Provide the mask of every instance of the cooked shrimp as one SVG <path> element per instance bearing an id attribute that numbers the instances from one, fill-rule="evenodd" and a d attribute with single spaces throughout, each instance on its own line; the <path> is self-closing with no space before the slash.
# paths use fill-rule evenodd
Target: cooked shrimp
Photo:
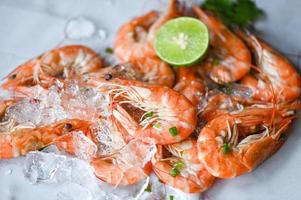
<path id="1" fill-rule="evenodd" d="M 113 67 L 109 67 L 103 68 L 97 72 L 91 75 L 109 80 L 113 78 L 123 78 L 131 80 L 137 80 L 151 84 L 158 85 L 162 85 L 172 87 L 175 79 L 173 71 L 170 66 L 156 57 L 146 57 L 144 58 L 139 58 L 130 62 L 124 64 L 120 64 Z"/>
<path id="2" fill-rule="evenodd" d="M 7 89 L 15 89 L 24 86 L 29 87 L 38 84 L 49 86 L 49 85 L 53 84 L 53 78 L 60 78 L 62 77 L 67 78 L 76 75 L 81 75 L 86 73 L 95 71 L 101 68 L 102 64 L 102 60 L 94 51 L 87 47 L 79 45 L 69 45 L 71 46 L 66 46 L 46 52 L 40 56 L 31 60 L 20 66 L 8 75 L 6 81 L 2 84 L 2 88 Z"/>
<path id="3" fill-rule="evenodd" d="M 112 98 L 113 104 L 117 104 L 113 110 L 113 116 L 128 132 L 132 136 L 147 142 L 154 142 L 158 144 L 168 144 L 178 142 L 188 137 L 194 129 L 196 125 L 197 116 L 196 109 L 186 97 L 171 89 L 163 86 L 149 85 L 137 81 L 123 80 L 119 79 L 114 81 L 98 83 L 98 87 L 108 92 Z"/>
<path id="4" fill-rule="evenodd" d="M 115 42 L 115 53 L 120 60 L 124 62 L 135 60 L 139 58 L 143 58 L 147 56 L 154 57 L 156 56 L 155 52 L 153 48 L 153 43 L 152 45 L 154 35 L 161 26 L 169 19 L 173 18 L 177 16 L 177 9 L 176 0 L 171 0 L 169 10 L 165 13 L 160 16 L 158 13 L 153 11 L 148 13 L 145 15 L 135 18 L 129 22 L 125 24 L 119 29 Z"/>
<path id="5" fill-rule="evenodd" d="M 0 132 L 0 159 L 17 157 L 24 155 L 30 151 L 38 150 L 53 143 L 57 139 L 65 134 L 69 133 L 73 131 L 80 131 L 87 132 L 89 129 L 90 123 L 86 121 L 78 120 L 75 119 L 71 120 L 66 120 L 58 122 L 53 124 L 40 127 L 36 128 L 24 128 L 16 129 L 11 132 Z"/>
<path id="6" fill-rule="evenodd" d="M 163 182 L 175 188 L 182 190 L 182 191 L 191 193 L 202 192 L 206 190 L 213 184 L 215 177 L 210 174 L 204 167 L 203 165 L 198 159 L 197 144 L 195 139 L 189 139 L 184 141 L 163 147 L 164 146 L 159 146 L 156 154 L 152 160 L 152 166 L 155 173 L 159 178 Z M 166 150 L 169 154 L 168 157 Z"/>
<path id="7" fill-rule="evenodd" d="M 206 89 L 204 84 L 202 82 L 197 76 L 196 71 L 197 69 L 194 67 L 181 67 L 176 70 L 177 74 L 177 83 L 173 89 L 179 92 L 189 99 L 194 106 L 197 106 L 200 102 L 200 100 Z"/>
<path id="8" fill-rule="evenodd" d="M 255 55 L 256 63 L 259 68 L 262 77 L 258 77 L 250 75 L 247 76 L 240 82 L 244 85 L 248 86 L 253 92 L 253 98 L 257 100 L 266 101 L 270 102 L 274 100 L 277 102 L 282 102 L 295 100 L 299 97 L 301 90 L 301 82 L 300 76 L 294 67 L 286 58 L 281 55 L 275 50 L 271 48 L 268 44 L 253 35 L 248 34 L 238 31 L 238 33 L 243 39 L 251 48 Z M 269 80 L 265 80 L 266 77 Z"/>
<path id="9" fill-rule="evenodd" d="M 220 93 L 218 93 L 208 98 L 208 99 L 205 106 L 201 111 L 201 118 L 208 122 L 217 117 L 223 114 L 229 113 L 242 111 L 244 107 L 243 106 L 243 105 L 236 101 L 228 95 Z"/>
<path id="10" fill-rule="evenodd" d="M 206 62 L 206 68 L 208 68 L 209 74 L 212 80 L 219 83 L 227 83 L 234 82 L 241 79 L 243 77 L 249 72 L 251 65 L 251 55 L 248 49 L 240 39 L 236 36 L 221 22 L 215 17 L 209 14 L 204 11 L 198 6 L 194 6 L 193 9 L 196 14 L 200 20 L 206 24 L 209 30 L 211 37 L 210 43 L 213 49 L 209 53 L 210 55 Z"/>
<path id="11" fill-rule="evenodd" d="M 263 108 L 253 106 L 245 110 L 238 114 L 227 114 L 221 115 L 209 122 L 202 130 L 199 135 L 198 142 L 198 152 L 199 158 L 205 166 L 208 171 L 213 175 L 220 178 L 232 178 L 251 171 L 278 150 L 283 143 L 281 136 L 288 127 L 288 126 L 294 117 L 292 110 L 284 108 L 263 107 Z"/>
<path id="12" fill-rule="evenodd" d="M 95 175 L 102 180 L 106 182 L 115 186 L 122 185 L 131 185 L 137 183 L 142 180 L 146 178 L 150 174 L 151 170 L 151 166 L 149 161 L 151 158 L 153 149 L 153 145 L 145 144 L 137 140 L 132 140 L 125 146 L 121 149 L 111 155 L 101 156 L 92 160 L 91 163 L 95 170 Z"/>

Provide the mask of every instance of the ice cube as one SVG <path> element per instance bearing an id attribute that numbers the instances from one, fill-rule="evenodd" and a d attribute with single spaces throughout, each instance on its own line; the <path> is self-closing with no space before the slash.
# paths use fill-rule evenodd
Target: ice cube
<path id="1" fill-rule="evenodd" d="M 155 144 L 149 144 L 141 142 L 140 140 L 134 139 L 129 142 L 125 147 L 120 150 L 119 156 L 117 159 L 125 163 L 130 167 L 134 166 L 139 167 L 144 167 L 151 159 L 155 153 L 156 152 L 156 148 Z"/>
<path id="2" fill-rule="evenodd" d="M 29 99 L 25 99 L 15 104 L 7 109 L 5 116 L 5 120 L 11 120 L 17 125 L 26 125 L 30 126 L 30 125 L 34 127 L 35 125 L 40 123 L 41 121 L 41 112 L 40 108 L 39 103 L 31 101 Z"/>
<path id="3" fill-rule="evenodd" d="M 120 198 L 119 191 L 112 186 L 100 181 L 95 177 L 94 172 L 92 168 L 89 163 L 83 160 L 62 155 L 57 155 L 53 153 L 47 153 L 41 152 L 35 151 L 37 152 L 32 152 L 26 155 L 23 172 L 26 178 L 32 183 L 44 183 L 60 185 L 62 189 L 57 193 L 57 199 L 61 200 L 65 200 L 69 199 L 74 200 L 82 199 L 95 200 L 123 200 Z M 134 186 L 130 191 L 123 189 L 123 196 L 127 196 L 136 195 L 139 185 Z"/>
<path id="4" fill-rule="evenodd" d="M 108 155 L 112 154 L 123 147 L 125 143 L 120 133 L 115 130 L 113 125 L 110 120 L 103 119 L 96 122 L 92 127 L 92 133 L 95 137 L 97 141 L 98 151 L 98 155 Z"/>
<path id="5" fill-rule="evenodd" d="M 77 40 L 84 39 L 92 37 L 96 30 L 95 25 L 92 21 L 87 19 L 83 17 L 78 17 L 69 20 L 66 25 L 65 30 L 66 37 L 70 39 Z"/>
<path id="6" fill-rule="evenodd" d="M 36 183 L 46 181 L 51 181 L 58 169 L 62 166 L 65 161 L 66 157 L 57 155 L 51 153 L 47 154 L 42 152 L 31 152 L 26 155 L 23 172 L 24 172 L 25 177 L 32 183 Z"/>
<path id="7" fill-rule="evenodd" d="M 91 120 L 99 118 L 101 116 L 105 116 L 109 115 L 109 97 L 105 94 L 98 92 L 96 89 L 87 87 L 79 87 L 77 83 L 71 83 L 66 85 L 66 89 L 62 94 L 62 103 L 69 118 L 79 118 L 85 120 Z"/>
<path id="8" fill-rule="evenodd" d="M 97 147 L 95 143 L 92 141 L 86 136 L 84 134 L 82 131 L 78 131 L 80 132 L 76 132 L 72 133 L 73 144 L 74 145 L 75 153 L 75 154 L 78 158 L 86 160 L 90 160 L 93 156 L 95 156 L 97 151 Z"/>

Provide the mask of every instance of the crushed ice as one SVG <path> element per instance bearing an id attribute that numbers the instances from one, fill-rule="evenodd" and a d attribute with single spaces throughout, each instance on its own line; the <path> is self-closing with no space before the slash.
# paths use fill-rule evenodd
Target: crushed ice
<path id="1" fill-rule="evenodd" d="M 36 184 L 42 182 L 50 184 L 62 184 L 62 188 L 57 195 L 57 199 L 62 200 L 72 199 L 73 200 L 80 200 L 84 199 L 91 200 L 96 200 L 107 199 L 113 200 L 134 199 L 138 199 L 141 195 L 148 184 L 149 179 L 147 178 L 139 183 L 131 186 L 121 187 L 116 188 L 98 179 L 94 176 L 94 172 L 88 162 L 79 159 L 57 154 L 51 152 L 56 150 L 50 149 L 50 153 L 40 152 L 31 152 L 26 155 L 23 172 L 25 176 L 31 183 Z"/>
<path id="2" fill-rule="evenodd" d="M 92 133 L 95 138 L 96 138 L 97 142 L 98 150 L 97 154 L 101 156 L 108 155 L 110 155 L 114 153 L 125 145 L 125 143 L 121 136 L 119 132 L 115 131 L 114 127 L 110 120 L 101 119 L 92 126 Z"/>
<path id="3" fill-rule="evenodd" d="M 87 136 L 83 135 L 85 134 L 81 131 L 73 133 L 72 134 L 73 144 L 75 149 L 75 153 L 76 157 L 81 158 L 79 159 L 89 160 L 96 155 L 97 149 L 96 143 L 92 142 Z"/>
<path id="4" fill-rule="evenodd" d="M 33 127 L 53 123 L 63 119 L 72 119 L 76 118 L 84 120 L 90 120 L 97 119 L 100 117 L 106 117 L 110 115 L 109 106 L 109 97 L 93 88 L 80 87 L 75 83 L 67 83 L 63 89 L 61 86 L 55 85 L 51 87 L 48 91 L 43 89 L 39 86 L 37 86 L 33 89 L 33 93 L 32 97 L 26 98 L 23 99 L 9 107 L 6 111 L 5 116 L 2 122 L 8 121 L 13 122 L 14 126 L 28 126 Z"/>

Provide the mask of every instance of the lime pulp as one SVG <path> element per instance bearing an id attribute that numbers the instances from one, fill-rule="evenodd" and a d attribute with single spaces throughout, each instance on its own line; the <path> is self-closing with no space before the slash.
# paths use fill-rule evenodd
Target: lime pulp
<path id="1" fill-rule="evenodd" d="M 207 27 L 199 20 L 194 18 L 188 17 L 180 17 L 169 21 L 161 27 L 156 35 L 154 43 L 155 50 L 158 56 L 164 61 L 174 66 L 187 66 L 192 65 L 199 61 L 206 52 L 209 44 L 209 33 Z"/>

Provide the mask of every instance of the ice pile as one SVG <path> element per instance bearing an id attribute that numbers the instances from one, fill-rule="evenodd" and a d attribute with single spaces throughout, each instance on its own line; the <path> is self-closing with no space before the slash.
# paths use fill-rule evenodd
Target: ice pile
<path id="1" fill-rule="evenodd" d="M 69 118 L 78 118 L 88 120 L 99 118 L 100 116 L 105 117 L 110 116 L 109 107 L 109 103 L 110 103 L 108 95 L 99 92 L 94 88 L 84 87 L 80 87 L 76 82 L 66 85 L 65 90 L 61 93 L 62 104 Z"/>
<path id="2" fill-rule="evenodd" d="M 53 149 L 50 149 L 51 153 L 39 152 L 32 152 L 26 155 L 23 172 L 26 178 L 33 184 L 42 183 L 61 185 L 61 189 L 57 194 L 57 200 L 109 200 L 138 199 L 148 184 L 149 179 L 148 178 L 135 185 L 131 186 L 114 188 L 114 187 L 103 182 L 95 178 L 93 170 L 90 166 L 89 163 L 79 159 L 53 153 Z"/>
<path id="3" fill-rule="evenodd" d="M 39 87 L 35 87 L 34 93 L 40 94 L 36 97 L 30 98 L 25 98 L 12 106 L 9 107 L 5 115 L 4 121 L 7 120 L 12 120 L 17 125 L 25 125 L 36 126 L 53 123 L 59 120 L 66 118 L 67 116 L 62 106 L 61 107 L 61 102 L 60 95 L 56 89 L 57 88 L 50 88 L 48 92 Z"/>
<path id="4" fill-rule="evenodd" d="M 88 163 L 82 160 L 75 158 L 68 157 L 64 155 L 58 155 L 53 153 L 35 152 L 31 152 L 25 156 L 24 169 L 23 171 L 25 176 L 31 183 L 35 184 L 40 182 L 44 182 L 52 184 L 62 184 L 62 190 L 58 192 L 57 197 L 61 200 L 70 199 L 74 200 L 87 199 L 95 200 L 93 199 L 104 199 L 105 196 L 99 190 L 98 184 L 96 179 L 93 173 L 93 170 Z"/>
<path id="5" fill-rule="evenodd" d="M 34 126 L 32 127 L 53 123 L 63 119 L 69 119 L 76 118 L 84 120 L 93 120 L 102 116 L 104 117 L 110 115 L 109 108 L 109 99 L 107 95 L 99 92 L 93 88 L 81 87 L 75 82 L 63 84 L 59 83 L 46 90 L 37 85 L 33 90 L 33 94 L 31 98 L 25 98 L 8 108 L 3 121 L 7 121 L 9 120 L 13 121 L 15 125 L 30 126 Z"/>

